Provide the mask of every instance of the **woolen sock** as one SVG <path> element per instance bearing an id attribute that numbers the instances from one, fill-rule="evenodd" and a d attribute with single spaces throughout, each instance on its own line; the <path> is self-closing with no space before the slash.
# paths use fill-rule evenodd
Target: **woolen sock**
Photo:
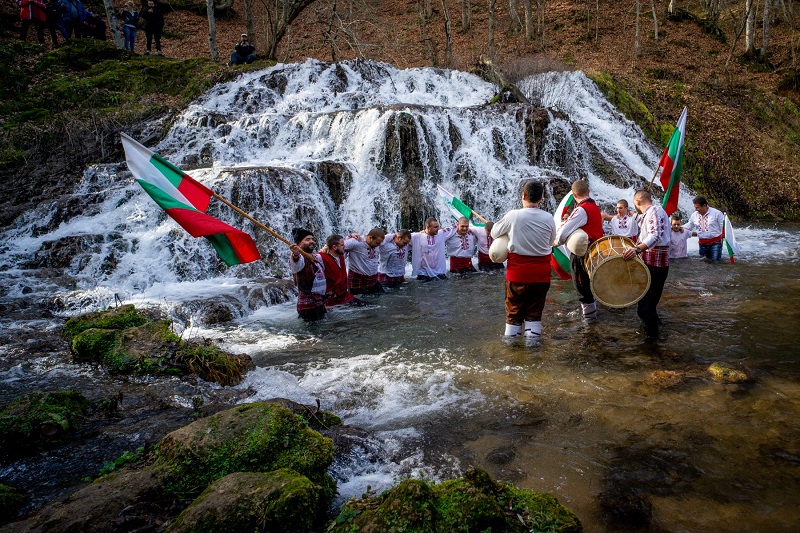
<path id="1" fill-rule="evenodd" d="M 519 336 L 522 331 L 522 325 L 506 324 L 505 327 L 505 331 L 504 336 Z"/>
<path id="2" fill-rule="evenodd" d="M 542 332 L 542 326 L 541 321 L 525 321 L 525 328 L 524 335 L 527 337 L 540 337 Z"/>

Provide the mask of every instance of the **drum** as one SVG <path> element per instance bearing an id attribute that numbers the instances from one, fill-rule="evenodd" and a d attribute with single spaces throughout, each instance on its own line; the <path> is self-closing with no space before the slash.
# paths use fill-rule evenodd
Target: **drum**
<path id="1" fill-rule="evenodd" d="M 650 274 L 646 265 L 638 256 L 630 260 L 625 260 L 622 253 L 636 245 L 629 238 L 617 235 L 609 235 L 594 241 L 589 247 L 583 262 L 590 277 L 592 291 L 598 301 L 604 305 L 613 308 L 621 308 L 630 306 L 638 302 L 646 293 L 650 285 Z"/>

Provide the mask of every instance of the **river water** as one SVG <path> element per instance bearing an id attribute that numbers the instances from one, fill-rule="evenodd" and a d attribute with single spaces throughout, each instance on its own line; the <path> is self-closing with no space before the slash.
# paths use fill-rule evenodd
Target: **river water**
<path id="1" fill-rule="evenodd" d="M 369 307 L 335 311 L 321 323 L 308 325 L 297 319 L 293 298 L 280 304 L 273 290 L 261 290 L 265 277 L 286 275 L 286 247 L 214 205 L 210 213 L 253 234 L 265 261 L 225 269 L 204 240 L 190 238 L 160 211 L 118 162 L 88 168 L 72 195 L 44 204 L 0 233 L 0 351 L 0 404 L 30 391 L 71 388 L 114 395 L 125 384 L 146 387 L 165 404 L 191 409 L 193 396 L 243 402 L 279 397 L 323 406 L 373 437 L 330 468 L 339 485 L 338 502 L 369 490 L 382 490 L 408 475 L 439 481 L 460 475 L 472 464 L 519 486 L 552 493 L 581 517 L 587 531 L 797 531 L 800 527 L 800 252 L 800 226 L 762 225 L 733 220 L 742 250 L 735 263 L 708 264 L 696 257 L 673 261 L 660 307 L 666 339 L 645 344 L 634 309 L 601 309 L 598 324 L 583 324 L 571 283 L 553 279 L 545 310 L 543 341 L 537 348 L 503 343 L 503 274 L 478 274 L 423 285 L 413 280 L 399 290 L 368 299 Z M 495 88 L 469 74 L 434 69 L 399 70 L 370 62 L 343 63 L 340 69 L 311 61 L 242 75 L 242 79 L 215 87 L 177 119 L 156 150 L 194 175 L 283 235 L 299 224 L 310 227 L 320 236 L 383 225 L 392 231 L 405 219 L 399 199 L 411 192 L 421 215 L 446 213 L 434 187 L 440 182 L 492 219 L 519 205 L 519 182 L 532 178 L 546 182 L 546 205 L 552 210 L 559 201 L 555 186 L 587 175 L 595 197 L 606 210 L 648 181 L 660 152 L 579 73 L 552 73 L 525 80 L 519 87 L 547 110 L 548 123 L 533 158 L 524 134 L 529 108 L 485 106 Z M 230 351 L 250 354 L 257 366 L 235 390 L 171 379 L 127 380 L 69 362 L 64 344 L 50 340 L 67 317 L 120 302 L 159 308 L 173 317 L 183 337 L 213 339 Z M 707 369 L 716 362 L 747 373 L 742 383 L 719 382 Z M 210 306 L 227 309 L 233 320 L 209 326 L 202 312 Z M 0 482 L 26 477 L 26 464 L 0 468 Z M 127 435 L 131 450 L 141 445 L 144 421 Z M 683 188 L 680 209 L 690 213 L 692 192 Z M 324 177 L 323 166 L 342 172 L 339 182 Z M 395 153 L 387 149 L 395 135 L 406 145 Z M 400 121 L 414 126 L 398 135 Z"/>

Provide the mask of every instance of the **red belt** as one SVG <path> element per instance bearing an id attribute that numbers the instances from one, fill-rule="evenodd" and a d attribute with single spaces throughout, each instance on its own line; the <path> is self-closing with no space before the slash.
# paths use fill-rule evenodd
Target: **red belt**
<path id="1" fill-rule="evenodd" d="M 511 282 L 518 283 L 550 282 L 550 255 L 537 257 L 531 256 L 526 256 L 513 253 L 509 253 L 506 274 L 506 279 Z"/>
<path id="2" fill-rule="evenodd" d="M 485 254 L 479 251 L 478 254 L 478 264 L 481 265 L 487 265 L 494 264 L 492 260 L 490 258 L 488 254 Z"/>
<path id="3" fill-rule="evenodd" d="M 724 239 L 722 234 L 714 238 L 708 239 L 699 239 L 699 244 L 705 246 L 720 242 Z"/>
<path id="4" fill-rule="evenodd" d="M 450 256 L 450 271 L 469 270 L 472 266 L 472 257 L 456 257 Z"/>

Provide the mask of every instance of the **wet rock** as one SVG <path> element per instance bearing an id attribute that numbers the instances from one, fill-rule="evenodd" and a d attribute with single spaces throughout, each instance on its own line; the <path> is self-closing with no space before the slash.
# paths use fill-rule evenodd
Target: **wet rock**
<path id="1" fill-rule="evenodd" d="M 59 240 L 44 242 L 31 260 L 24 263 L 24 268 L 31 269 L 51 268 L 62 269 L 71 266 L 76 257 L 83 258 L 100 252 L 101 246 L 105 239 L 102 235 L 69 236 Z"/>
<path id="2" fill-rule="evenodd" d="M 516 453 L 513 446 L 501 446 L 491 451 L 486 458 L 490 463 L 497 465 L 506 465 L 513 461 L 516 456 Z"/>
<path id="3" fill-rule="evenodd" d="M 132 305 L 123 305 L 112 309 L 99 312 L 93 312 L 70 318 L 65 324 L 64 329 L 64 334 L 67 339 L 71 341 L 75 336 L 84 331 L 93 328 L 116 330 L 120 330 L 132 327 L 140 326 L 148 322 L 151 317 L 148 313 L 138 310 Z"/>
<path id="4" fill-rule="evenodd" d="M 648 498 L 627 487 L 616 486 L 606 490 L 599 495 L 599 501 L 606 523 L 616 528 L 646 528 L 652 520 L 652 505 Z"/>
<path id="5" fill-rule="evenodd" d="M 583 530 L 580 520 L 568 509 L 560 505 L 552 495 L 534 492 L 526 489 L 517 489 L 510 485 L 493 481 L 486 472 L 476 469 L 467 472 L 463 478 L 446 481 L 437 485 L 418 480 L 406 480 L 379 496 L 348 501 L 328 531 L 335 533 L 362 531 L 488 531 L 523 532 L 544 530 L 556 532 L 579 532 Z"/>
<path id="6" fill-rule="evenodd" d="M 233 473 L 214 482 L 183 512 L 167 530 L 171 533 L 185 533 L 199 531 L 312 531 L 321 524 L 319 506 L 323 495 L 322 487 L 314 484 L 308 478 L 288 469 L 282 469 L 267 473 Z"/>
<path id="7" fill-rule="evenodd" d="M 26 499 L 24 495 L 14 488 L 4 484 L 0 484 L 0 526 L 10 521 L 15 517 L 24 504 Z"/>
<path id="8" fill-rule="evenodd" d="M 722 363 L 716 362 L 708 367 L 708 372 L 717 380 L 727 383 L 741 383 L 746 382 L 750 379 L 746 373 L 724 364 Z"/>

